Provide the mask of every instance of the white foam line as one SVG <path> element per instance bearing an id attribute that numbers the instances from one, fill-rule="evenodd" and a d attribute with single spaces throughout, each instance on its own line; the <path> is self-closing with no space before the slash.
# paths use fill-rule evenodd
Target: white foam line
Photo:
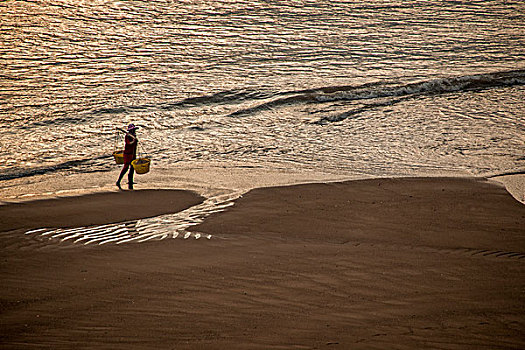
<path id="1" fill-rule="evenodd" d="M 140 223 L 141 224 L 137 224 L 138 227 L 147 227 L 151 225 L 160 225 L 159 218 L 160 217 L 149 217 L 151 218 L 142 219 Z"/>
<path id="2" fill-rule="evenodd" d="M 210 215 L 216 213 L 222 212 L 225 211 L 225 207 L 224 209 L 220 209 L 212 210 L 207 213 Z"/>
<path id="3" fill-rule="evenodd" d="M 90 237 L 94 237 L 111 232 L 118 229 L 123 227 L 123 225 L 121 224 L 112 224 L 114 225 L 110 225 L 96 226 L 92 228 L 79 232 L 74 236 L 84 235 L 82 236 Z"/>
<path id="4" fill-rule="evenodd" d="M 130 233 L 129 232 L 129 231 L 127 227 L 124 227 L 120 226 L 122 227 L 118 228 L 111 232 L 111 234 L 116 234 L 122 232 Z M 95 236 L 99 236 L 102 234 L 98 234 Z"/>
<path id="5" fill-rule="evenodd" d="M 101 245 L 101 243 L 112 240 L 117 240 L 123 238 L 128 238 L 130 234 L 124 233 L 121 234 L 116 236 L 110 236 L 113 238 L 109 239 L 107 238 L 109 237 L 102 237 L 94 239 L 89 240 L 82 244 L 87 245 L 94 243 L 97 243 L 98 241 L 98 245 Z"/>
<path id="6" fill-rule="evenodd" d="M 183 228 L 188 226 L 190 224 L 186 222 L 178 222 L 178 223 L 168 226 L 173 230 L 178 230 L 183 229 Z"/>
<path id="7" fill-rule="evenodd" d="M 119 226 L 113 225 L 115 226 L 109 226 L 105 225 L 101 227 L 96 227 L 82 231 L 82 233 L 86 235 L 90 235 L 95 234 L 99 232 L 105 232 Z"/>
<path id="8" fill-rule="evenodd" d="M 160 236 L 162 235 L 167 237 L 172 231 L 173 230 L 169 228 L 165 228 L 163 229 L 148 233 L 144 233 L 140 236 L 143 237 L 153 237 Z"/>
<path id="9" fill-rule="evenodd" d="M 75 241 L 73 242 L 76 243 L 82 240 L 86 239 L 90 237 L 97 237 L 98 235 L 108 233 L 106 232 L 111 232 L 111 228 L 107 228 L 103 230 L 90 230 L 86 232 L 79 232 L 73 235 L 63 238 L 62 241 L 79 237 L 84 237 Z"/>
<path id="10" fill-rule="evenodd" d="M 198 221 L 185 222 L 179 225 L 180 228 L 186 228 L 192 226 L 194 226 L 203 220 L 200 220 Z"/>
<path id="11" fill-rule="evenodd" d="M 162 225 L 158 223 L 155 223 L 146 225 L 140 226 L 138 226 L 137 229 L 138 231 L 142 231 L 150 228 L 155 227 L 161 226 Z"/>
<path id="12" fill-rule="evenodd" d="M 78 228 L 76 229 L 69 229 L 63 230 L 63 232 L 53 235 L 52 238 L 56 238 L 70 234 L 74 234 L 78 232 L 84 232 L 83 229 L 85 228 Z"/>
<path id="13" fill-rule="evenodd" d="M 79 233 L 74 234 L 70 236 L 68 236 L 66 237 L 61 239 L 62 242 L 67 240 L 75 238 L 81 236 L 83 236 L 83 233 L 81 232 Z"/>
<path id="14" fill-rule="evenodd" d="M 215 206 L 218 208 L 226 208 L 234 205 L 235 203 L 232 201 L 224 203 L 223 203 Z"/>
<path id="15" fill-rule="evenodd" d="M 85 245 L 110 239 L 111 238 L 109 237 L 114 238 L 125 236 L 129 237 L 129 234 L 126 229 L 126 232 L 124 232 L 118 235 L 114 235 L 103 237 L 101 237 L 90 239 L 85 243 L 83 244 Z"/>
<path id="16" fill-rule="evenodd" d="M 57 238 L 68 235 L 80 234 L 84 234 L 82 233 L 86 232 L 81 229 L 83 228 L 79 228 L 77 229 L 65 230 L 62 232 L 55 235 L 51 236 L 53 238 Z"/>
<path id="17" fill-rule="evenodd" d="M 74 241 L 74 243 L 77 243 L 86 240 L 93 239 L 102 235 L 112 232 L 112 229 L 110 228 L 106 229 L 106 230 L 96 234 L 92 234 L 84 235 L 80 238 Z"/>
<path id="18" fill-rule="evenodd" d="M 200 218 L 204 213 L 192 213 L 194 214 L 189 214 L 189 215 L 185 217 L 185 219 L 190 220 L 196 220 Z"/>
<path id="19" fill-rule="evenodd" d="M 30 230 L 25 232 L 26 235 L 29 234 L 45 231 L 50 229 L 46 228 L 38 228 L 40 229 L 36 229 Z"/>
<path id="20" fill-rule="evenodd" d="M 156 235 L 151 235 L 149 236 L 145 239 L 140 240 L 137 242 L 145 242 L 152 239 L 156 237 Z"/>
<path id="21" fill-rule="evenodd" d="M 128 239 L 120 240 L 115 242 L 115 244 L 119 244 L 128 243 L 138 239 L 140 237 L 138 236 L 136 237 L 132 237 Z"/>
<path id="22" fill-rule="evenodd" d="M 203 215 L 201 214 L 196 213 L 194 214 L 190 214 L 183 216 L 179 217 L 178 220 L 178 221 L 187 222 L 189 220 L 194 220 L 199 217 Z"/>
<path id="23" fill-rule="evenodd" d="M 67 231 L 64 232 L 63 232 L 50 236 L 53 238 L 57 238 L 67 235 L 72 234 Z M 73 233 L 74 235 L 74 232 Z"/>
<path id="24" fill-rule="evenodd" d="M 128 234 L 125 235 L 128 237 L 122 237 L 122 235 L 120 235 L 110 239 L 104 240 L 100 242 L 99 241 L 99 245 L 101 245 L 112 242 L 118 241 L 124 238 L 128 238 L 131 236 Z"/>
<path id="25" fill-rule="evenodd" d="M 88 228 L 89 227 L 80 226 L 82 227 L 72 228 L 64 229 L 65 231 L 70 232 L 74 232 L 84 230 Z"/>
<path id="26" fill-rule="evenodd" d="M 88 240 L 92 239 L 92 237 L 86 236 L 81 236 L 81 237 L 73 241 L 73 243 L 80 243 L 84 241 L 88 241 Z"/>
<path id="27" fill-rule="evenodd" d="M 113 227 L 117 225 L 121 225 L 122 224 L 114 223 L 109 223 L 111 224 L 97 225 L 89 227 L 91 229 L 101 229 Z"/>
<path id="28" fill-rule="evenodd" d="M 108 229 L 104 231 L 86 235 L 84 236 L 88 239 L 96 239 L 96 238 L 112 236 L 112 235 L 117 234 L 124 231 L 128 232 L 127 231 L 125 228 L 111 229 L 108 228 Z"/>
<path id="29" fill-rule="evenodd" d="M 235 202 L 227 202 L 229 203 L 225 203 L 221 205 L 216 206 L 217 209 L 221 209 L 224 210 L 230 207 L 234 206 Z"/>
<path id="30" fill-rule="evenodd" d="M 167 225 L 158 225 L 158 226 L 146 228 L 147 229 L 136 230 L 141 233 L 154 232 L 158 232 L 160 230 L 164 230 L 168 229 Z"/>
<path id="31" fill-rule="evenodd" d="M 51 230 L 41 234 L 42 236 L 46 236 L 54 233 L 58 233 L 64 231 L 61 229 L 54 229 L 56 230 Z"/>
<path id="32" fill-rule="evenodd" d="M 131 238 L 119 241 L 115 244 L 120 244 L 130 242 L 136 240 L 138 240 L 144 237 L 149 237 L 150 235 L 148 234 L 146 235 L 142 235 L 132 236 Z"/>
<path id="33" fill-rule="evenodd" d="M 109 230 L 113 229 L 114 227 L 118 227 L 118 225 L 114 224 L 110 225 L 103 225 L 90 227 L 81 231 L 77 234 L 75 236 L 81 235 L 85 235 L 87 236 L 97 234 L 102 232 L 106 232 Z M 69 231 L 72 232 L 74 231 Z"/>
<path id="34" fill-rule="evenodd" d="M 153 231 L 147 234 L 159 235 L 157 234 L 169 233 L 173 230 L 172 229 L 168 227 L 164 227 L 158 230 Z"/>
<path id="35" fill-rule="evenodd" d="M 154 217 L 146 219 L 148 222 L 162 223 L 165 218 L 168 217 L 174 214 L 165 214 L 167 215 L 163 215 L 156 217 Z"/>
<path id="36" fill-rule="evenodd" d="M 177 217 L 174 218 L 172 218 L 172 219 L 161 224 L 159 224 L 159 226 L 174 225 L 175 225 L 184 221 Z"/>

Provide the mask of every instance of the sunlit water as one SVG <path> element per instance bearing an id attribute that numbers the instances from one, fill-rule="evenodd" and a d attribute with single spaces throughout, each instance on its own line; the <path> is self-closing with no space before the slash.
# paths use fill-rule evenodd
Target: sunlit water
<path id="1" fill-rule="evenodd" d="M 436 174 L 480 175 L 522 171 L 525 167 L 525 45 L 525 2 L 519 1 L 99 1 L 1 1 L 0 5 L 0 181 L 46 173 L 55 176 L 78 172 L 102 172 L 116 169 L 109 156 L 122 142 L 115 138 L 115 127 L 132 122 L 141 126 L 139 132 L 142 148 L 153 159 L 155 169 L 169 169 L 174 165 L 213 162 L 227 165 L 243 163 L 257 171 L 284 169 L 353 176 L 431 175 Z"/>
<path id="2" fill-rule="evenodd" d="M 114 149 L 114 127 L 133 121 L 141 126 L 142 148 L 151 154 L 157 167 L 169 168 L 173 162 L 208 161 L 242 161 L 265 168 L 315 169 L 326 172 L 373 175 L 413 174 L 443 171 L 476 174 L 514 170 L 524 166 L 524 46 L 525 4 L 520 1 L 486 1 L 454 2 L 430 1 L 262 1 L 168 1 L 12 1 L 0 3 L 1 121 L 0 177 L 4 179 L 50 171 L 101 171 L 112 169 L 110 159 L 104 157 Z"/>

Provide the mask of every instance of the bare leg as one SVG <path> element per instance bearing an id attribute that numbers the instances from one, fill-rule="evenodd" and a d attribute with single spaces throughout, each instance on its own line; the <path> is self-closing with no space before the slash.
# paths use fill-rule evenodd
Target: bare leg
<path id="1" fill-rule="evenodd" d="M 130 163 L 125 163 L 122 169 L 118 179 L 116 183 L 117 186 L 120 190 L 121 188 L 121 187 L 120 183 L 126 172 L 127 172 L 129 167 L 130 167 Z"/>
<path id="2" fill-rule="evenodd" d="M 130 166 L 130 169 L 128 175 L 128 187 L 129 189 L 133 189 L 133 182 L 134 170 L 133 166 Z"/>

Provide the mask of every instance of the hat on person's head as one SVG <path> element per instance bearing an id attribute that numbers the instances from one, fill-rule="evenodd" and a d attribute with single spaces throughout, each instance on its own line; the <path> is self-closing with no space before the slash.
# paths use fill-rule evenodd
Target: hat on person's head
<path id="1" fill-rule="evenodd" d="M 127 128 L 128 131 L 131 131 L 137 129 L 139 128 L 137 127 L 133 124 L 129 124 Z"/>

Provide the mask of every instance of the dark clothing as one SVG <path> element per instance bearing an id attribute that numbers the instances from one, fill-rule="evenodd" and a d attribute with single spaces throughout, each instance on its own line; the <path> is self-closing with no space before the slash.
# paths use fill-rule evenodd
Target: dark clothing
<path id="1" fill-rule="evenodd" d="M 134 169 L 131 163 L 136 158 L 136 154 L 137 146 L 138 142 L 136 138 L 131 137 L 130 135 L 125 135 L 125 146 L 123 154 L 124 161 L 124 165 L 121 172 L 116 185 L 120 188 L 120 183 L 125 174 L 129 168 L 128 179 L 128 185 L 130 189 L 133 189 L 133 183 Z"/>
<path id="2" fill-rule="evenodd" d="M 125 174 L 128 170 L 129 168 L 128 179 L 128 186 L 131 190 L 133 188 L 133 184 L 134 170 L 133 165 L 132 167 L 131 162 L 128 163 L 125 163 L 121 172 L 119 176 L 119 178 L 117 182 L 117 187 L 118 185 L 120 189 L 120 183 Z"/>
<path id="3" fill-rule="evenodd" d="M 129 135 L 125 135 L 125 146 L 123 154 L 125 164 L 129 164 L 133 160 L 136 158 L 137 141 L 138 140 L 133 138 Z"/>

